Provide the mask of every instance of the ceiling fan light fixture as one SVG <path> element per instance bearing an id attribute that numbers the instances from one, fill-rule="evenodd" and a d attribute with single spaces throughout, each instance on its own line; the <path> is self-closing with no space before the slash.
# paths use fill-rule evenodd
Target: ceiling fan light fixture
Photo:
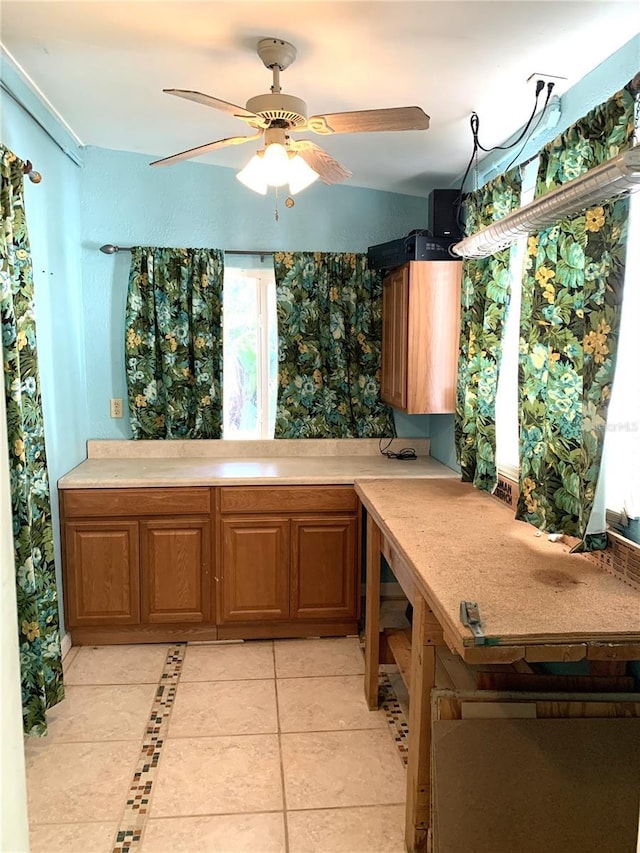
<path id="1" fill-rule="evenodd" d="M 289 183 L 289 190 L 292 195 L 304 189 L 319 178 L 319 174 L 313 169 L 298 155 L 278 143 L 269 143 L 265 149 L 258 151 L 241 171 L 235 176 L 250 189 L 263 195 L 267 192 L 269 186 L 278 187 Z"/>

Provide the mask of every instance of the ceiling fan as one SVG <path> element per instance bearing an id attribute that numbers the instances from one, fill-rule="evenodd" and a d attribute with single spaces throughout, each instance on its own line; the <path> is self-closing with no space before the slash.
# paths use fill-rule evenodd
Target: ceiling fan
<path id="1" fill-rule="evenodd" d="M 167 89 L 163 92 L 224 111 L 243 121 L 257 132 L 250 135 L 224 138 L 151 162 L 152 166 L 167 165 L 195 157 L 226 146 L 242 144 L 264 138 L 264 146 L 237 176 L 249 187 L 264 194 L 268 185 L 278 186 L 288 182 L 292 193 L 302 189 L 318 177 L 326 184 L 337 184 L 351 176 L 351 172 L 329 155 L 324 149 L 307 139 L 293 139 L 290 134 L 308 131 L 319 135 L 387 131 L 424 130 L 429 127 L 429 118 L 420 107 L 414 106 L 334 113 L 307 117 L 306 103 L 298 97 L 281 93 L 280 72 L 289 67 L 296 58 L 296 48 L 288 42 L 273 37 L 258 41 L 257 52 L 264 65 L 273 72 L 272 92 L 249 98 L 245 108 L 193 90 Z"/>

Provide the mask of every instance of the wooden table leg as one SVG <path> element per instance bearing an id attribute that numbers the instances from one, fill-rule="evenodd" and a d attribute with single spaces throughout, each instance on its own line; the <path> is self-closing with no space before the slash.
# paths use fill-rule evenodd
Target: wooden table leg
<path id="1" fill-rule="evenodd" d="M 431 691 L 435 684 L 435 647 L 431 637 L 441 631 L 435 618 L 421 595 L 416 593 L 413 612 L 411 669 L 409 705 L 409 731 L 405 835 L 406 848 L 411 853 L 422 853 L 427 850 L 431 811 Z"/>
<path id="2" fill-rule="evenodd" d="M 370 711 L 379 708 L 378 690 L 379 668 L 380 595 L 380 570 L 381 532 L 369 514 L 367 520 L 366 573 L 365 645 L 365 698 Z"/>

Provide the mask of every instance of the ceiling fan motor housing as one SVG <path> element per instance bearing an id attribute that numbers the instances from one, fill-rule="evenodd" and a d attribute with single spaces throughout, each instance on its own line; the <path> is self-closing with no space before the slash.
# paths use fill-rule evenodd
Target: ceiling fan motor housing
<path id="1" fill-rule="evenodd" d="M 291 128 L 306 124 L 307 104 L 301 99 L 292 95 L 276 94 L 263 94 L 249 99 L 246 104 L 246 110 L 255 113 L 268 121 L 285 121 Z"/>

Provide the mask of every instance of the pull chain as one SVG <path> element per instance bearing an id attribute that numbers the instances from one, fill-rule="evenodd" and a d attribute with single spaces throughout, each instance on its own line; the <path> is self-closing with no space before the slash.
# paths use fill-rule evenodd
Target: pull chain
<path id="1" fill-rule="evenodd" d="M 640 92 L 638 92 L 635 97 L 634 120 L 633 143 L 634 146 L 640 144 Z"/>
<path id="2" fill-rule="evenodd" d="M 275 189 L 275 208 L 274 212 L 275 220 L 277 223 L 279 221 L 278 200 L 278 188 L 277 186 L 273 189 Z"/>

